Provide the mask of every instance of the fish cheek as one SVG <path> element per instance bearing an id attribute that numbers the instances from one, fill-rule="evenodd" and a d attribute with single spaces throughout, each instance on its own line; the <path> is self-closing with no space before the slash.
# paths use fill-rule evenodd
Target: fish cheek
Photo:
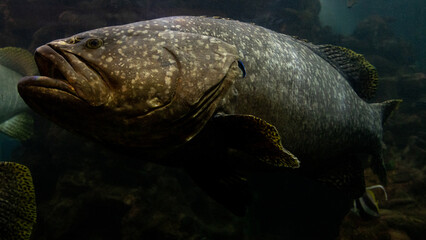
<path id="1" fill-rule="evenodd" d="M 178 82 L 179 82 L 180 70 L 176 61 L 164 47 L 159 54 L 158 52 L 148 58 L 130 62 L 126 65 L 120 68 L 115 66 L 111 73 L 117 73 L 109 77 L 114 86 L 112 90 L 114 93 L 110 105 L 115 105 L 115 112 L 124 113 L 131 116 L 142 116 L 154 110 L 162 107 L 170 103 L 174 97 Z"/>

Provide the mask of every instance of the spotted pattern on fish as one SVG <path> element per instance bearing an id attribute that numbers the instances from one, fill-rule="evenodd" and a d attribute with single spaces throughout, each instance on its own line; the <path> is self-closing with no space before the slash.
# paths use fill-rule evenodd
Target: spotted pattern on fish
<path id="1" fill-rule="evenodd" d="M 276 127 L 282 139 L 282 145 L 299 159 L 302 167 L 314 169 L 320 165 L 323 169 L 334 165 L 346 155 L 370 154 L 381 163 L 382 157 L 382 128 L 384 112 L 389 112 L 383 104 L 370 104 L 360 98 L 340 71 L 324 57 L 317 54 L 309 44 L 286 35 L 277 33 L 262 27 L 231 20 L 184 16 L 164 18 L 91 30 L 71 37 L 50 42 L 36 51 L 45 58 L 36 57 L 42 74 L 60 71 L 62 76 L 39 77 L 38 82 L 52 84 L 48 78 L 65 77 L 61 84 L 62 90 L 67 91 L 72 97 L 63 95 L 59 97 L 65 105 L 71 102 L 64 112 L 60 106 L 51 106 L 48 102 L 56 99 L 54 90 L 36 90 L 45 93 L 35 97 L 29 80 L 20 84 L 21 94 L 29 105 L 64 127 L 105 142 L 135 147 L 156 147 L 162 150 L 165 146 L 184 144 L 198 134 L 216 112 L 232 115 L 253 115 Z M 103 44 L 93 48 L 90 44 L 100 40 Z M 85 122 L 73 121 L 79 115 Z M 244 64 L 245 70 L 238 67 L 240 61 Z M 53 66 L 45 66 L 47 58 Z"/>
<path id="2" fill-rule="evenodd" d="M 212 36 L 236 46 L 240 58 L 244 63 L 247 70 L 247 77 L 236 81 L 227 97 L 223 99 L 223 108 L 226 113 L 235 114 L 251 114 L 266 120 L 277 127 L 283 139 L 283 145 L 301 159 L 305 156 L 322 158 L 333 153 L 337 154 L 356 146 L 359 150 L 368 151 L 381 149 L 382 126 L 381 115 L 378 108 L 373 107 L 358 97 L 350 85 L 336 69 L 298 40 L 283 34 L 279 34 L 261 27 L 240 22 L 218 19 L 187 17 L 174 17 L 139 23 L 141 28 L 158 28 L 164 31 L 180 31 Z"/>
<path id="3" fill-rule="evenodd" d="M 15 240 L 26 240 L 31 238 L 32 228 L 36 221 L 35 193 L 31 175 L 28 168 L 19 164 L 11 162 L 0 162 L 0 231 L 0 239 Z"/>

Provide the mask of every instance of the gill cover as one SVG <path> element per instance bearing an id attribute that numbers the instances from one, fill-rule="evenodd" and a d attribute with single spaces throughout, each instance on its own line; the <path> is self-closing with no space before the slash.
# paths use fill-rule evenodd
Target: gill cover
<path id="1" fill-rule="evenodd" d="M 236 79 L 241 78 L 244 72 L 241 68 L 238 62 L 238 54 L 235 46 L 226 43 L 216 38 L 202 35 L 170 31 L 159 32 L 158 36 L 167 42 L 161 47 L 167 51 L 172 58 L 168 62 L 176 62 L 177 70 L 176 74 L 173 74 L 172 83 L 174 84 L 173 95 L 171 101 L 162 107 L 146 114 L 142 114 L 128 122 L 145 128 L 141 131 L 146 131 L 149 125 L 151 130 L 144 135 L 149 135 L 150 142 L 156 142 L 157 138 L 160 144 L 166 137 L 178 144 L 184 143 L 197 134 L 212 116 L 223 96 Z"/>

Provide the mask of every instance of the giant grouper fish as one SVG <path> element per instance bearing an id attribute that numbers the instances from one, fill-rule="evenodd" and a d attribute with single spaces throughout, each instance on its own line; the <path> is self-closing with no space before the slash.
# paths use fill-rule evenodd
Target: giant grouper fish
<path id="1" fill-rule="evenodd" d="M 345 48 L 329 45 L 316 45 L 251 24 L 226 19 L 180 16 L 158 19 L 102 28 L 80 33 L 68 38 L 53 41 L 38 48 L 34 55 L 41 75 L 24 77 L 18 86 L 20 95 L 32 109 L 66 129 L 99 141 L 109 146 L 117 146 L 125 151 L 140 150 L 144 159 L 166 164 L 184 166 L 192 177 L 216 199 L 238 214 L 244 214 L 244 202 L 247 196 L 243 190 L 250 180 L 249 169 L 293 169 L 302 175 L 344 191 L 355 200 L 365 192 L 363 162 L 371 155 L 371 166 L 382 182 L 386 182 L 386 173 L 383 163 L 382 125 L 401 100 L 394 100 L 370 104 L 365 101 L 374 95 L 378 77 L 375 69 L 363 56 Z"/>

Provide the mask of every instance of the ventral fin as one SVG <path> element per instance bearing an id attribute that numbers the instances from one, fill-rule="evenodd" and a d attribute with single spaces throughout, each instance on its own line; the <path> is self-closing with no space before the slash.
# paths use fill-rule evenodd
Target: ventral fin
<path id="1" fill-rule="evenodd" d="M 327 61 L 334 67 L 343 74 L 358 95 L 359 96 L 364 99 L 371 99 L 375 95 L 378 83 L 378 75 L 376 70 L 374 66 L 367 61 L 364 56 L 353 51 L 349 49 L 343 47 L 331 45 L 321 45 L 317 46 L 313 45 L 309 45 L 313 50 Z"/>
<path id="2" fill-rule="evenodd" d="M 295 168 L 299 168 L 299 160 L 291 152 L 284 148 L 281 142 L 281 138 L 277 130 L 274 126 L 260 118 L 250 115 L 234 115 L 218 114 L 212 119 L 211 123 L 215 129 L 225 135 L 223 139 L 230 148 L 234 148 L 254 156 L 257 160 L 269 166 L 276 167 Z"/>

